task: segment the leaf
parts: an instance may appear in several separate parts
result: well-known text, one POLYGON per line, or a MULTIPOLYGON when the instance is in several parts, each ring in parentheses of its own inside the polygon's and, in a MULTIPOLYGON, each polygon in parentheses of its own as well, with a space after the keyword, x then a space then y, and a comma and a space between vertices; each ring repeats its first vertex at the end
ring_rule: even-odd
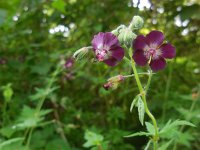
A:
POLYGON ((155 132, 155 130, 154 126, 150 123, 149 122, 145 122, 146 127, 148 132, 152 134, 153 136, 155 132))
POLYGON ((172 143, 173 139, 163 145, 159 147, 159 149, 157 150, 167 150, 167 149, 171 143, 172 143))
POLYGON ((7 140, 1 143, 0 144, 0 150, 4 147, 9 145, 13 143, 20 142, 18 141, 22 141, 25 139, 21 137, 17 137, 19 138, 15 138, 7 140))
POLYGON ((152 142, 152 140, 149 140, 147 144, 148 145, 146 145, 144 150, 148 150, 149 147, 152 142))
POLYGON ((181 11, 180 12, 180 16, 182 21, 186 20, 187 19, 192 19, 190 18, 195 19, 199 20, 200 19, 199 15, 200 11, 200 5, 196 4, 194 4, 192 5, 183 7, 181 11))
POLYGON ((49 110, 41 110, 37 115, 35 109, 33 109, 27 106, 24 106, 22 111, 19 117, 16 122, 16 124, 12 126, 12 128, 18 130, 27 128, 34 127, 38 126, 40 122, 41 123, 44 119, 44 116, 52 111, 53 110, 47 109, 49 110))
POLYGON ((126 136, 123 136, 128 138, 129 137, 142 136, 150 136, 151 134, 147 132, 137 132, 130 135, 126 136))
POLYGON ((137 95, 133 100, 131 104, 130 111, 131 113, 133 108, 135 105, 136 107, 137 102, 138 104, 139 95, 137 95))
POLYGON ((65 8, 66 4, 63 0, 54 0, 54 2, 52 2, 52 6, 63 13, 67 13, 66 12, 65 8))
POLYGON ((11 87, 11 85, 13 84, 9 83, 7 85, 2 87, 3 91, 3 94, 5 101, 9 103, 12 97, 13 93, 13 91, 11 87))
POLYGON ((142 125, 143 125, 144 117, 145 111, 144 104, 140 96, 139 95, 137 106, 138 107, 138 111, 139 119, 142 125))
POLYGON ((30 96, 30 99, 34 101, 34 100, 38 100, 49 95, 56 90, 60 88, 59 86, 54 86, 54 87, 46 89, 46 88, 41 89, 37 88, 36 89, 36 93, 35 94, 30 96))
POLYGON ((160 132, 160 134, 162 134, 168 132, 178 126, 186 125, 188 126, 197 127, 195 125, 187 121, 183 120, 175 120, 175 121, 171 123, 171 120, 168 121, 168 122, 163 128, 160 132))
POLYGON ((102 144, 102 142, 104 138, 102 135, 98 134, 95 133, 87 130, 85 133, 85 136, 84 137, 86 141, 83 146, 84 147, 88 148, 94 146, 98 146, 101 142, 102 144))

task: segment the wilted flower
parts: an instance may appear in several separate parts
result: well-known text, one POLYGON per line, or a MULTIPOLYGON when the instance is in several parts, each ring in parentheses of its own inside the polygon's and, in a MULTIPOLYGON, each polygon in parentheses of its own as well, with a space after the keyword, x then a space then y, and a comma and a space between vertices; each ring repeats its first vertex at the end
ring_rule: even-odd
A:
POLYGON ((71 68, 74 64, 74 59, 72 58, 68 58, 65 63, 64 66, 66 68, 71 68))
POLYGON ((115 66, 117 63, 118 62, 122 60, 124 56, 124 49, 121 47, 119 42, 116 36, 110 32, 106 32, 106 33, 101 32, 94 36, 94 37, 92 41, 92 44, 94 52, 98 61, 102 61, 108 65, 111 66, 115 66))
POLYGON ((162 32, 154 30, 147 34, 146 37, 142 35, 137 36, 133 43, 133 47, 135 50, 133 56, 133 58, 137 65, 144 66, 148 63, 153 71, 157 71, 165 68, 166 64, 165 58, 170 59, 174 58, 176 54, 175 47, 168 43, 163 43, 164 39, 164 36, 162 32))
POLYGON ((107 80, 108 82, 103 85, 104 89, 108 90, 109 89, 116 89, 118 87, 119 83, 123 81, 124 80, 124 76, 120 75, 118 75, 113 77, 112 77, 107 80))

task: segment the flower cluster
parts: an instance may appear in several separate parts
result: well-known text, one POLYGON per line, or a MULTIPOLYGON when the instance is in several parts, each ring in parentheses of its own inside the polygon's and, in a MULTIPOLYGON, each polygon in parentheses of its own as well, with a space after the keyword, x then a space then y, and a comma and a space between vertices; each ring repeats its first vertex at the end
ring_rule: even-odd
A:
MULTIPOLYGON (((153 71, 157 71, 165 68, 166 64, 165 58, 170 59, 174 58, 176 53, 175 51, 175 47, 168 43, 163 43, 164 39, 164 36, 162 32, 158 31, 154 30, 156 31, 152 31, 148 34, 146 36, 142 35, 137 36, 135 40, 133 42, 133 47, 132 47, 134 51, 133 54, 133 58, 137 65, 141 66, 145 66, 148 63, 153 71)), ((97 60, 105 62, 105 63, 110 66, 114 66, 118 63, 117 62, 121 61, 124 56, 124 49, 121 47, 117 38, 115 35, 109 32, 103 33, 102 32, 96 35, 95 35, 93 41, 92 39, 92 44, 97 60)))

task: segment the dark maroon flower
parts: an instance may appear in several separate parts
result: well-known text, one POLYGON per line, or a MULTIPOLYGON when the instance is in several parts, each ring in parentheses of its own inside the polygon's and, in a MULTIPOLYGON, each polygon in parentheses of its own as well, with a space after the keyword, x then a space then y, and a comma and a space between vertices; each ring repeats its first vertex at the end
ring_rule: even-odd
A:
POLYGON ((92 41, 93 50, 94 50, 96 57, 98 61, 102 61, 108 65, 111 66, 115 66, 117 63, 118 62, 122 60, 124 56, 124 49, 121 47, 117 37, 113 34, 111 32, 107 32, 105 33, 101 32, 94 36, 94 37, 92 41))
POLYGON ((68 58, 65 63, 64 66, 65 68, 69 68, 73 67, 74 63, 74 59, 72 58, 68 58))
POLYGON ((0 65, 3 65, 7 63, 6 59, 2 58, 0 58, 0 65))
POLYGON ((148 63, 153 71, 156 71, 161 70, 165 68, 166 64, 165 58, 170 59, 174 58, 176 54, 175 47, 168 43, 163 43, 164 40, 164 36, 162 32, 154 30, 147 34, 146 37, 142 35, 137 36, 133 43, 133 49, 135 49, 133 56, 133 58, 137 65, 144 66, 148 63))

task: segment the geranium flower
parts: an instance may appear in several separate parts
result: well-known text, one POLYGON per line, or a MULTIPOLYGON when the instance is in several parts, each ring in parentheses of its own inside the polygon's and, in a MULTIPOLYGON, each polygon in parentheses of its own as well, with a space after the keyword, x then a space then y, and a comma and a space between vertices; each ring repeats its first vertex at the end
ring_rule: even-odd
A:
POLYGON ((137 37, 133 42, 133 49, 135 49, 133 56, 133 58, 137 65, 144 66, 148 63, 153 71, 156 71, 164 69, 166 65, 166 61, 165 58, 170 59, 174 58, 176 54, 175 47, 168 43, 163 43, 164 39, 164 36, 162 32, 154 30, 147 34, 146 37, 142 35, 137 36, 137 37))
POLYGON ((64 67, 67 68, 72 68, 74 64, 74 59, 70 57, 71 58, 68 58, 65 62, 64 67))
POLYGON ((106 32, 106 33, 101 32, 94 36, 94 37, 92 41, 92 46, 95 54, 98 61, 102 61, 108 65, 111 66, 115 66, 117 63, 118 62, 122 60, 124 56, 124 49, 121 47, 117 37, 115 35, 110 32, 106 32))

